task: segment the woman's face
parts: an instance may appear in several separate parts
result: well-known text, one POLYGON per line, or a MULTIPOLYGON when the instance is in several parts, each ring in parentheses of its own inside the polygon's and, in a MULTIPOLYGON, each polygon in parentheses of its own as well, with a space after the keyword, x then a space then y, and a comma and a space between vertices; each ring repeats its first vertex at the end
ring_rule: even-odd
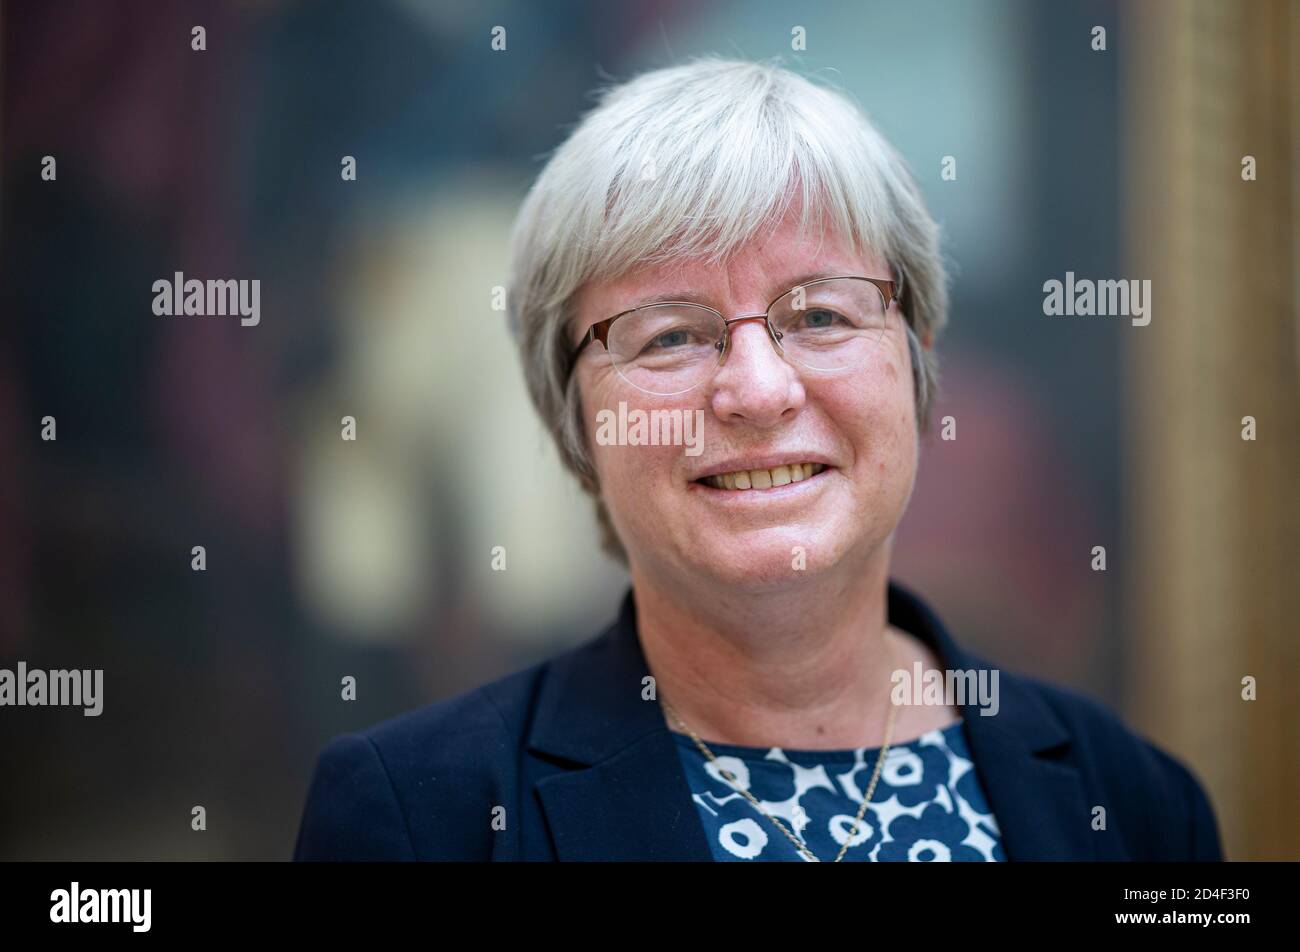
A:
MULTIPOLYGON (((917 465, 917 435, 911 367, 903 316, 892 304, 883 336, 871 347, 861 367, 832 373, 804 369, 777 353, 761 320, 733 324, 727 357, 709 380, 677 396, 654 396, 634 387, 615 370, 600 343, 588 345, 576 367, 587 437, 603 499, 636 572, 652 572, 663 578, 708 579, 750 591, 776 587, 847 560, 862 565, 886 543, 902 516, 911 493, 917 465), (596 439, 600 410, 618 414, 621 401, 629 412, 680 409, 703 421, 702 452, 680 445, 620 445, 596 439), (719 489, 700 481, 708 475, 770 468, 792 462, 824 464, 819 474, 772 488, 755 488, 765 480, 751 476, 751 489, 719 489)), ((644 301, 672 299, 686 289, 727 317, 763 313, 771 300, 811 275, 891 277, 886 261, 875 255, 859 256, 848 243, 817 235, 801 236, 790 220, 722 265, 699 264, 638 270, 616 281, 585 286, 575 299, 577 317, 569 338, 575 346, 590 325, 644 301)))

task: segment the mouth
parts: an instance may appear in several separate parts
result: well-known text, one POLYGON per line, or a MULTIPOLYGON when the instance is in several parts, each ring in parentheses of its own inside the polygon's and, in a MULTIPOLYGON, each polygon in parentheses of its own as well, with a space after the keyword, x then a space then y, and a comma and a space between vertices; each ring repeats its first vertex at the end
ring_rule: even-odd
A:
POLYGON ((697 484, 724 491, 749 492, 773 489, 814 479, 831 467, 819 462, 799 462, 775 466, 770 468, 748 469, 709 475, 693 481, 697 484))

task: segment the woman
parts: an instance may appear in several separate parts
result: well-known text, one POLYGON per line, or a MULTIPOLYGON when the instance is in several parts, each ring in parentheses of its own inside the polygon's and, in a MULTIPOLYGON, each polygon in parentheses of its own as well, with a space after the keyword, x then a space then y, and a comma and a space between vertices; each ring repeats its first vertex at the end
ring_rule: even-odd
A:
POLYGON ((936 369, 933 345, 948 319, 938 232, 900 158, 846 98, 775 66, 711 59, 649 73, 607 93, 550 160, 525 201, 515 227, 510 310, 532 399, 571 469, 595 501, 607 549, 627 565, 632 583, 614 625, 580 648, 457 697, 332 741, 319 758, 294 854, 300 859, 613 859, 849 861, 1221 859, 1218 830, 1206 795, 1185 766, 1127 730, 1113 714, 1077 694, 1000 670, 958 646, 921 598, 888 577, 892 539, 912 492, 936 369), (612 415, 637 413, 650 427, 608 427, 612 415), (703 429, 696 445, 683 437, 693 421, 703 429))

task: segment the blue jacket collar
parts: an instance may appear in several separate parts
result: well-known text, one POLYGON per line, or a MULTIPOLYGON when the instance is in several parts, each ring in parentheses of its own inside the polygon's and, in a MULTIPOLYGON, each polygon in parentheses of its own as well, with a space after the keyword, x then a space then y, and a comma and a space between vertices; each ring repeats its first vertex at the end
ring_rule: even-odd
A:
MULTIPOLYGON (((537 788, 560 859, 711 859, 674 741, 656 702, 643 699, 649 673, 636 628, 634 593, 629 588, 615 622, 594 640, 553 660, 543 678, 528 751, 567 768, 538 781, 537 788)), ((1092 858, 1092 841, 1077 771, 1058 760, 1071 741, 1064 725, 1028 680, 999 671, 999 710, 995 716, 982 716, 978 707, 967 703, 962 710, 976 768, 1002 832, 1003 847, 1009 859, 1092 858)), ((936 653, 945 668, 963 670, 995 669, 993 665, 955 644, 939 617, 918 596, 891 579, 887 594, 889 623, 919 637, 936 653)))

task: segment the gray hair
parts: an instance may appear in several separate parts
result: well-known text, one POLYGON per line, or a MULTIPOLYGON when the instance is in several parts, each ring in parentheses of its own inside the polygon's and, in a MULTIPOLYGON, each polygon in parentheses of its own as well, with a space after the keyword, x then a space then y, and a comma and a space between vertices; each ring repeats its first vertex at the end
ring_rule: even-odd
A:
POLYGON ((597 92, 597 103, 553 154, 523 201, 511 238, 507 309, 531 399, 557 445, 562 461, 595 499, 606 551, 627 562, 603 504, 586 441, 575 373, 567 380, 573 296, 584 284, 618 279, 635 268, 688 261, 721 262, 765 229, 782 221, 798 196, 801 226, 825 229, 884 256, 904 279, 900 306, 906 318, 919 429, 926 433, 930 400, 938 385, 938 363, 932 346, 947 324, 947 284, 938 231, 902 158, 843 94, 817 84, 778 65, 708 57, 653 71, 597 92))

